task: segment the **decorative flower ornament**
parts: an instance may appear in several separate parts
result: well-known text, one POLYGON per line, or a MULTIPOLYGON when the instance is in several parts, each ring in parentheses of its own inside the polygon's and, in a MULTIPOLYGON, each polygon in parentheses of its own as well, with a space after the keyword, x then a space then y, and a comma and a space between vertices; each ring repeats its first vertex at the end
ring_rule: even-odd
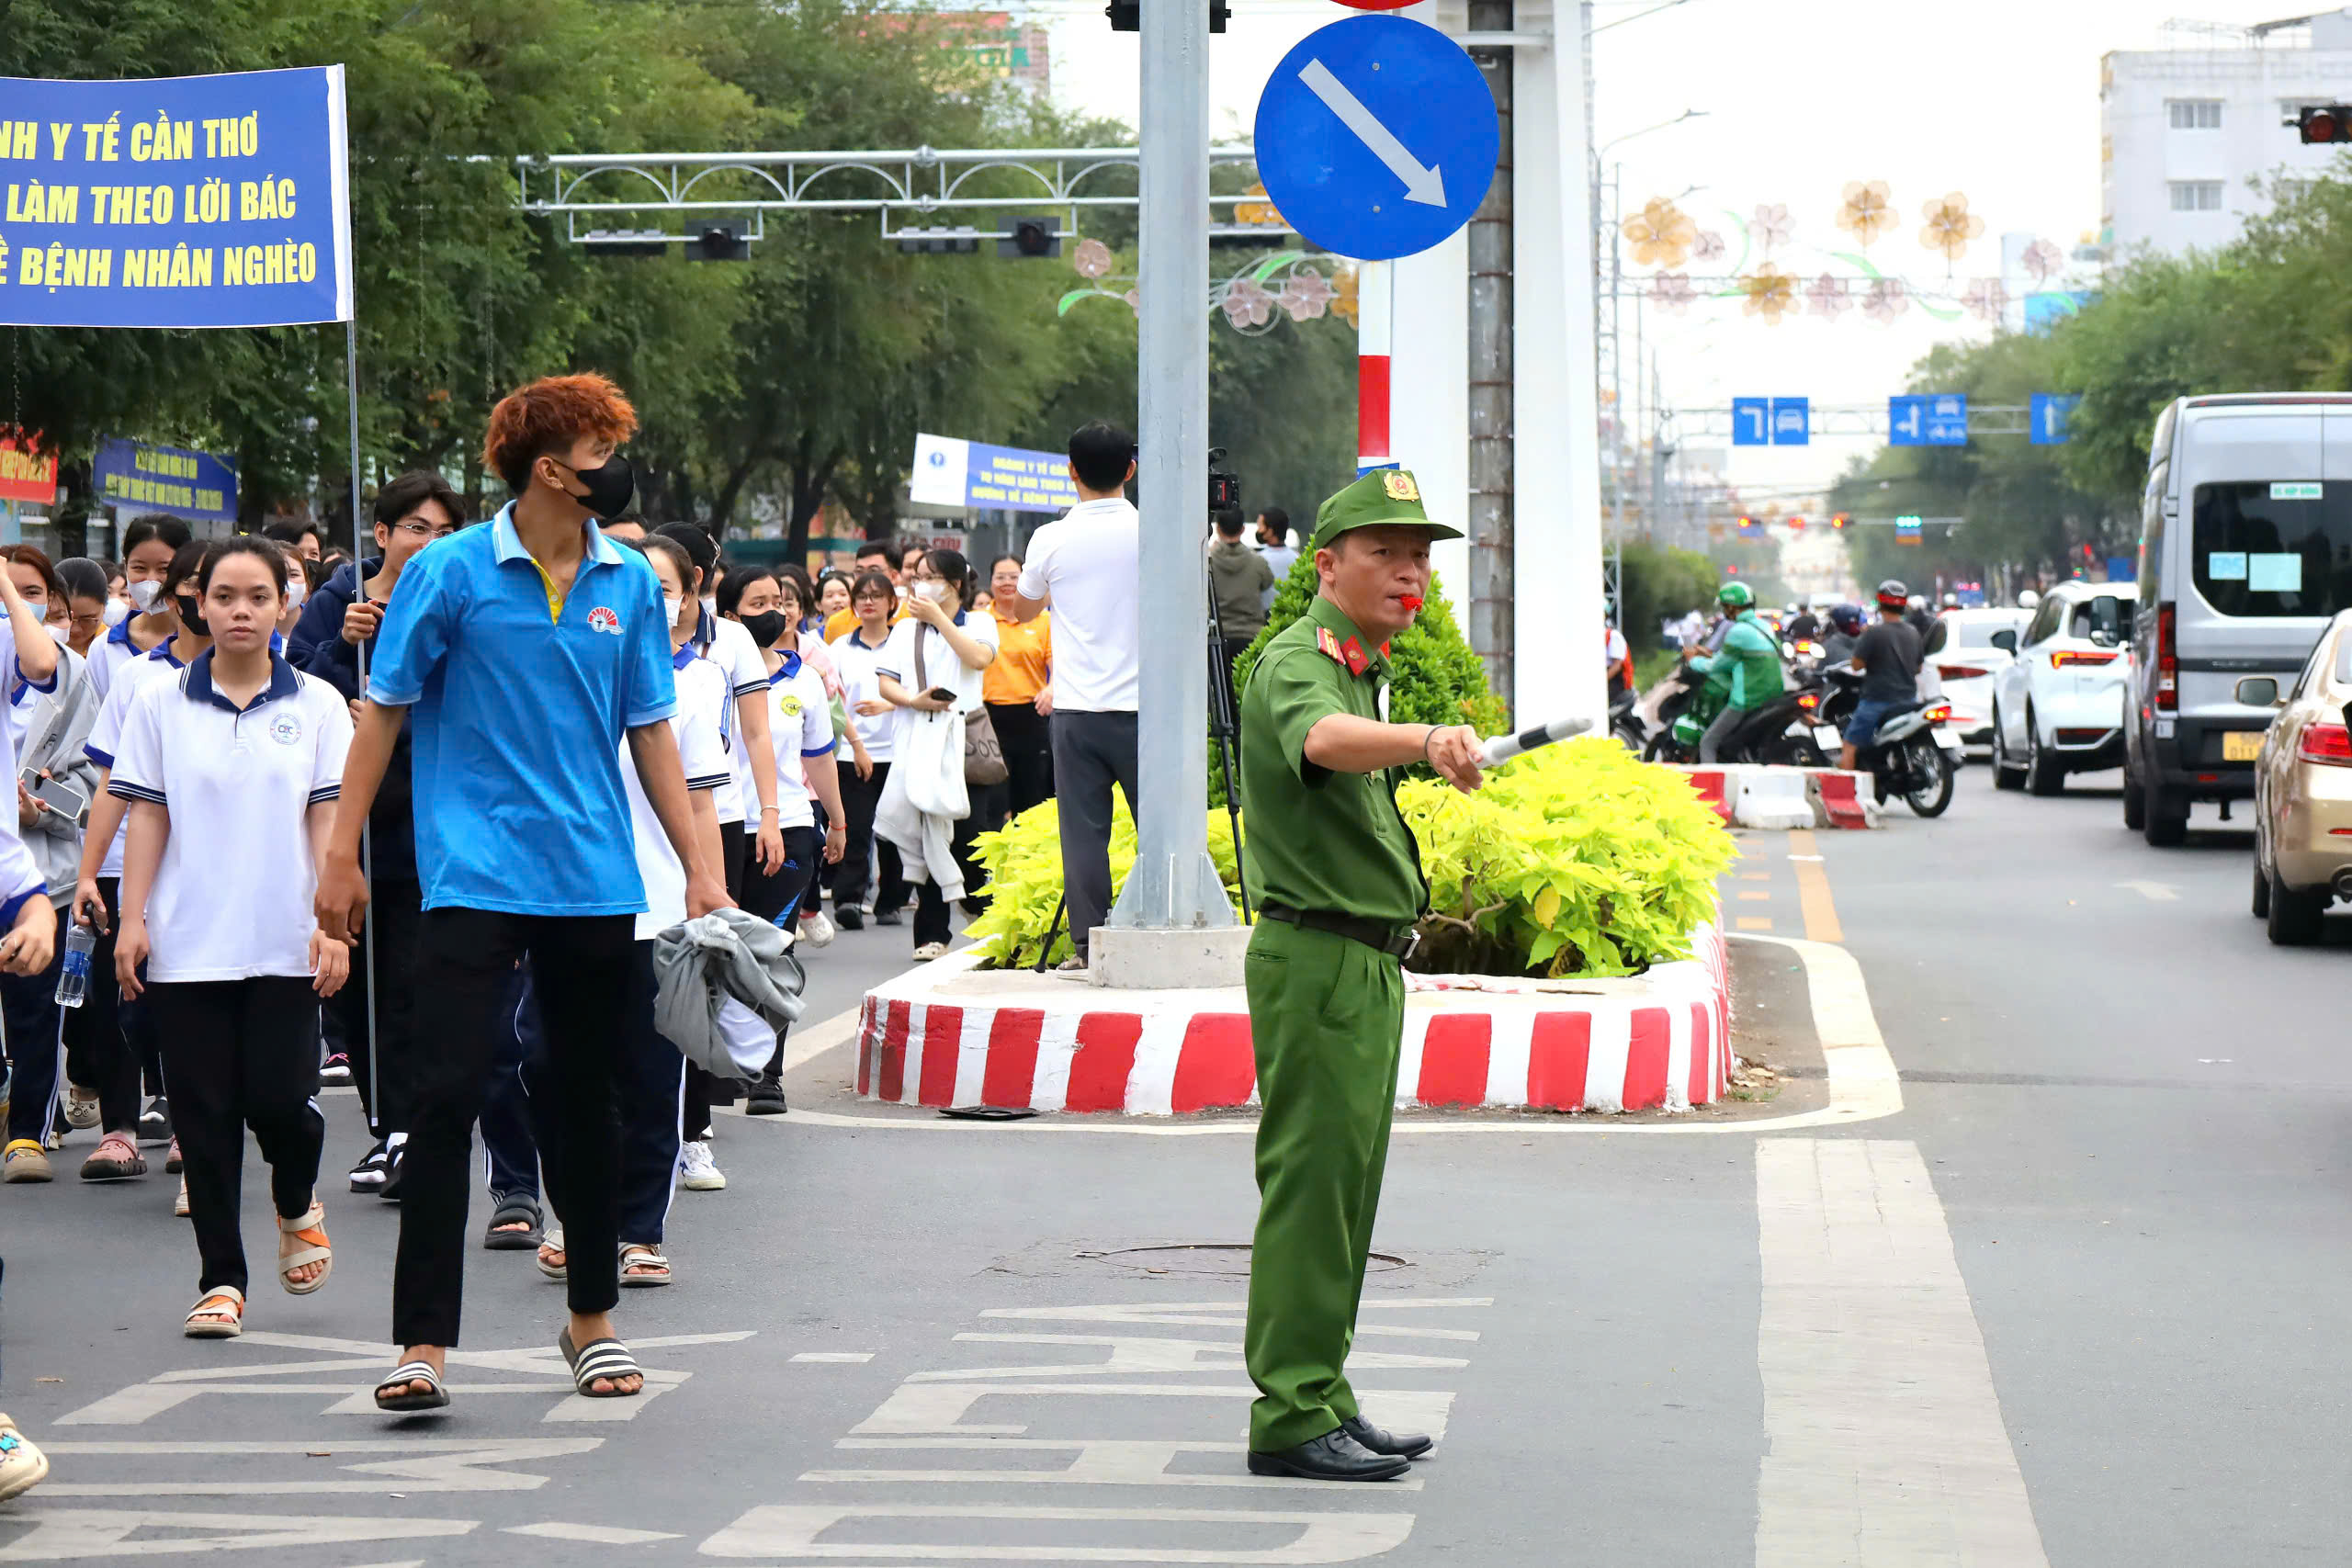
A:
POLYGON ((1141 301, 1138 288, 1131 288, 1122 297, 1139 320, 1141 301))
POLYGON ((1638 265, 1671 268, 1682 266, 1698 234, 1694 223, 1670 201, 1655 197, 1639 212, 1625 220, 1620 229, 1633 245, 1634 260, 1638 265))
POLYGON ((1352 328, 1360 328, 1359 273, 1355 267, 1346 267, 1338 271, 1334 296, 1329 307, 1332 313, 1342 319, 1352 328))
POLYGON ((1272 202, 1266 199, 1267 193, 1261 183, 1252 186, 1247 196, 1257 199, 1245 199, 1238 203, 1235 209, 1235 220, 1238 224, 1273 228, 1286 227, 1285 220, 1272 202))
POLYGON ((1898 220, 1892 209, 1890 189, 1885 181, 1850 182, 1843 188, 1843 203, 1837 220, 1839 227, 1854 234, 1859 244, 1867 249, 1874 241, 1895 227, 1898 220))
POLYGON ((1809 307, 1814 314, 1834 321, 1853 307, 1855 300, 1845 281, 1826 271, 1806 288, 1805 293, 1809 307))
POLYGON ((1653 278, 1649 291, 1650 299, 1663 310, 1676 316, 1684 316, 1700 296, 1689 275, 1679 272, 1662 272, 1653 278))
POLYGON ((1330 285, 1320 274, 1308 269, 1302 268, 1292 273, 1277 299, 1278 302, 1295 322, 1322 317, 1334 298, 1334 291, 1330 285))
POLYGON ((2037 239, 2027 248, 2020 259, 2024 269, 2032 276, 2036 283, 2045 283, 2061 270, 2064 262, 2064 253, 2055 244, 2045 239, 2037 239))
POLYGON ((1867 318, 1881 325, 1888 325, 1909 308, 1908 292, 1902 280, 1894 278, 1879 278, 1872 281, 1863 299, 1861 309, 1867 318))
POLYGON ((1788 244, 1792 237, 1793 226, 1789 209, 1784 204, 1759 204, 1754 210, 1750 230, 1752 240, 1768 256, 1776 248, 1788 244))
POLYGON ((1927 249, 1940 252, 1950 264, 1956 264, 1965 253, 1970 242, 1983 235, 1986 227, 1983 219, 1968 212, 1967 197, 1961 192, 1952 192, 1939 199, 1926 204, 1923 209, 1925 223, 1919 233, 1920 243, 1927 249))
POLYGON ((1758 266, 1755 273, 1740 279, 1739 286, 1746 297, 1744 310, 1747 315, 1763 315, 1769 324, 1778 325, 1784 314, 1795 310, 1799 303, 1794 275, 1767 264, 1758 266))
POLYGON ((2009 298, 2007 288, 1999 279, 1985 277, 1973 280, 1960 300, 1963 308, 1982 321, 1996 323, 2005 312, 2009 298))
POLYGON ((1071 263, 1074 272, 1091 280, 1099 279, 1108 274, 1114 264, 1113 253, 1105 243, 1098 239, 1090 238, 1080 241, 1075 249, 1071 263))
POLYGON ((1721 261, 1727 254, 1727 245, 1722 235, 1714 231, 1706 231, 1697 235, 1690 248, 1690 256, 1693 262, 1703 263, 1721 261))
POLYGON ((1221 303, 1230 324, 1238 329, 1262 326, 1270 321, 1275 306, 1274 297, 1254 279, 1244 276, 1233 280, 1227 287, 1221 303))

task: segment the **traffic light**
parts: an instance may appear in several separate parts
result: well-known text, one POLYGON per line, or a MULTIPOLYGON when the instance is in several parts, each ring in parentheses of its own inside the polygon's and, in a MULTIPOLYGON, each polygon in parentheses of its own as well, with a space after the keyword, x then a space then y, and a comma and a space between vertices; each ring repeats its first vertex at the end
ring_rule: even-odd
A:
POLYGON ((892 235, 901 254, 976 254, 978 249, 978 231, 971 226, 944 227, 912 227, 899 229, 892 235))
MULTIPOLYGON (((1140 0, 1111 0, 1104 9, 1114 31, 1136 32, 1140 30, 1140 0)), ((1224 32, 1229 13, 1228 0, 1207 0, 1211 32, 1224 32)))
POLYGON ((669 254, 673 236, 663 230, 647 231, 594 231, 581 236, 580 243, 593 254, 605 256, 663 257, 669 254))
POLYGON ((2301 143, 2308 145, 2352 141, 2352 107, 2341 104, 2321 107, 2306 107, 2301 109, 2295 120, 2287 122, 2297 126, 2301 143))
POLYGON ((1802 515, 1792 516, 1787 520, 1787 526, 1792 534, 1800 534, 1805 529, 1805 520, 1802 515))
POLYGON ((684 246, 685 260, 698 262, 744 261, 748 258, 748 230, 746 224, 733 221, 706 225, 698 233, 686 237, 684 246))
POLYGON ((1001 259, 1058 257, 1061 254, 1061 234, 1057 224, 1052 217, 1020 217, 1008 220, 1009 236, 997 241, 997 254, 1001 259))
POLYGON ((1850 513, 1839 513, 1833 515, 1831 523, 1834 529, 1842 530, 1848 527, 1851 522, 1850 513))

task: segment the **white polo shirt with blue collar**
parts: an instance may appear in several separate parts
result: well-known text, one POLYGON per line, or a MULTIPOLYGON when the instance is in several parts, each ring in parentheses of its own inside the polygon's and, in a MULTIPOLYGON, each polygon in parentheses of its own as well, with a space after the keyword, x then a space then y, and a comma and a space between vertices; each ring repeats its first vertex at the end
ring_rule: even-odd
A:
MULTIPOLYGON (((173 641, 169 639, 153 649, 121 661, 85 742, 85 752, 105 769, 113 769, 130 705, 150 680, 172 678, 186 666, 172 654, 173 641)), ((120 877, 127 830, 127 817, 112 837, 97 874, 101 879, 120 877)))
POLYGON ((819 671, 793 651, 786 651, 779 667, 766 675, 770 693, 769 721, 776 767, 779 829, 813 826, 815 818, 806 777, 805 760, 831 754, 836 750, 829 703, 819 671))
POLYGON ((643 557, 615 545, 587 522, 584 555, 569 592, 560 595, 517 536, 512 502, 492 521, 437 542, 411 560, 388 606, 369 670, 368 700, 409 709, 417 863, 425 910, 449 907, 563 918, 638 914, 648 907, 636 861, 620 748, 628 731, 671 718, 676 701, 667 621, 657 579, 643 557))
POLYGON ((202 982, 311 975, 316 871, 307 823, 310 807, 337 798, 352 730, 346 702, 334 687, 272 655, 269 683, 242 708, 212 683, 213 654, 208 650, 174 677, 150 675, 131 698, 107 788, 119 798, 164 806, 171 828, 145 909, 152 947, 147 976, 156 983, 202 982))

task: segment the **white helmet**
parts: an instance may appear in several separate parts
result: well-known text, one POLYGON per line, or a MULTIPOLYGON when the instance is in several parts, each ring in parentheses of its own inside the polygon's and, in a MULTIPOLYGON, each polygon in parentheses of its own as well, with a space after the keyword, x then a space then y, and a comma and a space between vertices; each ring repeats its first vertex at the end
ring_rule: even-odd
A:
POLYGON ((1925 595, 1915 593, 1909 596, 1907 602, 1908 607, 1914 609, 1922 609, 1927 607, 1928 601, 1925 595))
POLYGON ((2018 597, 2018 606, 2026 609, 2036 609, 2041 601, 2041 596, 2037 591, 2029 589, 2020 592, 2018 597))

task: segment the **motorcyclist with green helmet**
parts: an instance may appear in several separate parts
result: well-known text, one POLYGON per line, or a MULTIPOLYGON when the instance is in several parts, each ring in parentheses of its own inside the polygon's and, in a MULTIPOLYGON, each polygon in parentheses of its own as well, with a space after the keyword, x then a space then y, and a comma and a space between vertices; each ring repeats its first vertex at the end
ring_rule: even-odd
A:
POLYGON ((1720 698, 1723 707, 1704 731, 1699 746, 1702 763, 1714 763, 1754 714, 1785 691, 1779 643, 1755 615, 1755 596, 1747 583, 1732 580, 1719 589, 1718 603, 1732 624, 1717 652, 1691 657, 1689 667, 1708 676, 1708 696, 1720 698))

